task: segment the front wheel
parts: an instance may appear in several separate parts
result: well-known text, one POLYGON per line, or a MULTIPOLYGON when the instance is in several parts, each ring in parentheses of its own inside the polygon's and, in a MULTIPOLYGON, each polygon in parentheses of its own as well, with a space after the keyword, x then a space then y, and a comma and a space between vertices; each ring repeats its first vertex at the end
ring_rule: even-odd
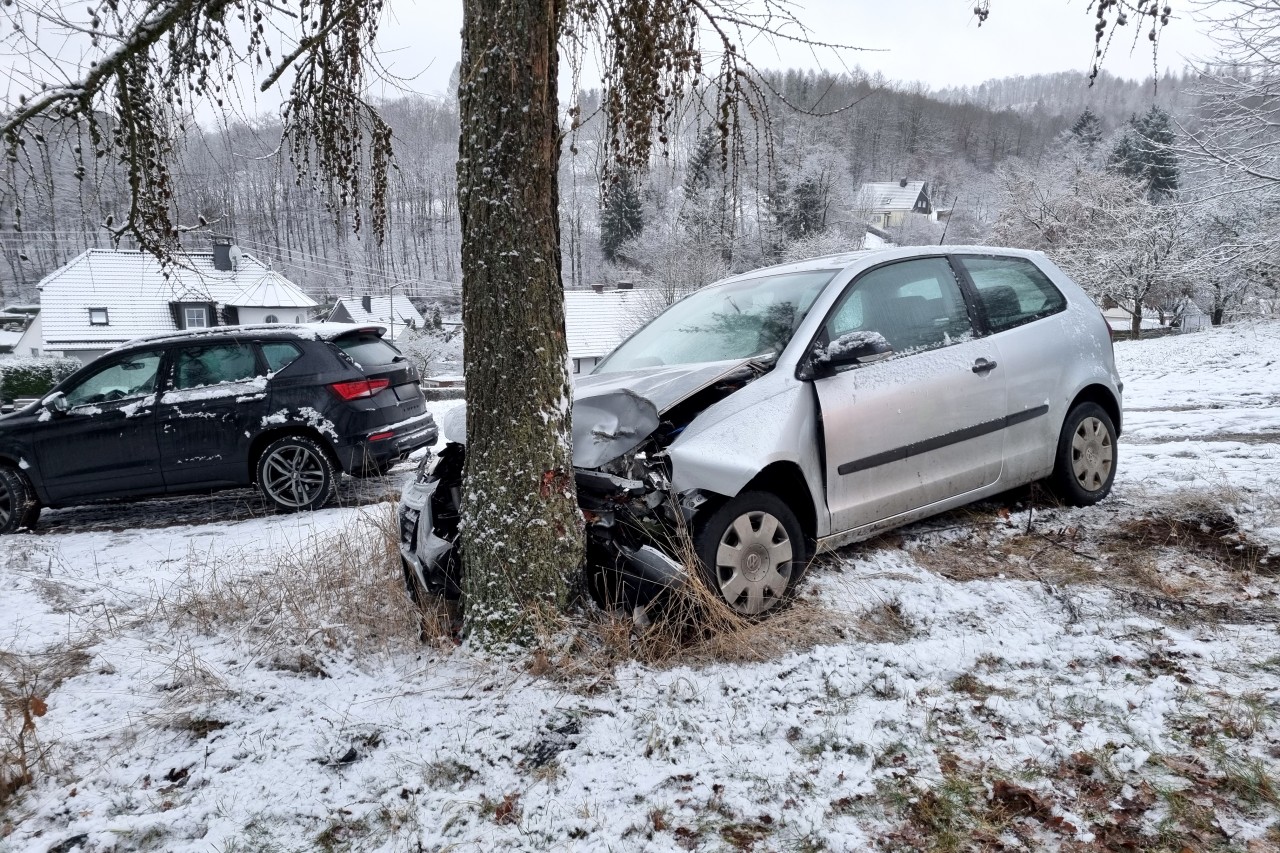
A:
POLYGON ((699 527, 694 540, 694 547, 705 577, 714 591, 734 610, 744 616, 760 616, 779 607, 793 591, 805 568, 806 549, 803 529, 792 510, 776 496, 767 492, 747 492, 737 496, 711 513, 699 527))
POLYGON ((264 449, 257 464, 257 482, 264 496, 278 511, 289 512, 319 509, 334 497, 337 473, 328 455, 318 442, 306 436, 290 435, 275 440, 264 449))
POLYGON ((1116 468, 1116 432, 1111 418, 1103 408, 1094 402, 1079 404, 1068 413, 1057 445, 1054 470, 1051 476, 1052 489, 1067 503, 1074 506, 1087 506, 1097 503, 1109 494, 1114 480, 1116 468))
POLYGON ((29 481, 22 472, 0 465, 0 534, 12 533, 21 529, 33 529, 40 512, 40 506, 29 481))

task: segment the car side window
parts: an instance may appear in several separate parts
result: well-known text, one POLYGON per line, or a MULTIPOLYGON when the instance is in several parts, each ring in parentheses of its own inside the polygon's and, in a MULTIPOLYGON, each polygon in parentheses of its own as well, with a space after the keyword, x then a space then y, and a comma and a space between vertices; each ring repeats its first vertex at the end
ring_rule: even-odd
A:
POLYGON ((174 387, 179 390, 246 380, 261 375, 253 347, 246 344, 229 343, 192 347, 184 347, 176 351, 174 374, 174 387))
POLYGON ((66 402, 72 407, 98 404, 140 397, 154 392, 161 355, 158 351, 132 353, 113 360, 75 385, 64 390, 66 402))
POLYGON ((273 374, 278 372, 297 360, 301 355, 301 350, 294 344, 287 342, 268 342, 260 345, 269 370, 273 374))
POLYGON ((1003 331, 1065 310, 1066 300, 1045 274, 1030 259, 1011 257, 974 257, 959 256, 955 259, 967 273, 975 286, 992 331, 1003 331))
POLYGON ((953 344, 972 336, 972 328, 961 291, 949 263, 943 258, 927 258, 899 262, 877 268, 859 277, 838 304, 825 328, 827 340, 832 342, 852 332, 878 332, 896 353, 921 351, 953 344))

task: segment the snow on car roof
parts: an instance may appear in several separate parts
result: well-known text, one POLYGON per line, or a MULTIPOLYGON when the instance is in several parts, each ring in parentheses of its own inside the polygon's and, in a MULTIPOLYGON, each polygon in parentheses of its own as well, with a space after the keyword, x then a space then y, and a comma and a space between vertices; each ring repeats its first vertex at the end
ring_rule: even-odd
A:
POLYGON ((114 352, 139 345, 218 336, 273 336, 310 338, 316 340, 333 340, 347 334, 363 330, 377 332, 380 336, 386 333, 386 327, 376 324, 354 324, 320 322, 299 324, 268 324, 219 326, 186 330, 136 338, 121 345, 110 351, 114 352))

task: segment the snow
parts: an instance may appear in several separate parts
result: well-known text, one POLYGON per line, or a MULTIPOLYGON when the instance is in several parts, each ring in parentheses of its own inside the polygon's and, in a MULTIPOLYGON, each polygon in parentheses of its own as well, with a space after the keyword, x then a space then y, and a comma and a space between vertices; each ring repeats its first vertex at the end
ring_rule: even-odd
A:
MULTIPOLYGON (((0 815, 0 852, 43 850, 82 834, 79 850, 416 849, 600 850, 742 849, 733 833, 752 827, 759 849, 863 850, 879 846, 903 825, 886 791, 915 796, 940 784, 954 762, 983 781, 1008 778, 1051 800, 1060 829, 1022 817, 1004 833, 1010 849, 1051 849, 1101 838, 1099 816, 1059 769, 1080 755, 1104 763, 1119 803, 1145 784, 1178 790, 1193 783, 1175 767, 1211 760, 1216 748, 1277 776, 1279 683, 1275 620, 1170 618, 1133 606, 1113 563, 1096 563, 1097 579, 1066 585, 1038 572, 1036 558, 997 549, 1025 529, 1043 533, 1042 549, 1100 553, 1089 534, 1165 508, 1190 492, 1227 499, 1250 534, 1279 547, 1280 324, 1263 324, 1115 346, 1127 394, 1114 497, 1089 510, 999 505, 927 521, 889 537, 843 550, 812 568, 801 605, 814 608, 813 640, 755 663, 650 665, 634 661, 568 673, 591 648, 552 648, 550 671, 405 639, 363 641, 345 601, 291 631, 294 609, 324 591, 307 569, 345 548, 366 549, 369 572, 392 505, 378 502, 289 516, 212 512, 209 519, 165 519, 166 502, 49 512, 36 533, 0 538, 0 651, 37 660, 70 648, 84 652, 80 667, 45 696, 49 711, 35 723, 47 766, 0 815), (1249 702, 1261 703, 1255 733, 1196 748, 1189 721, 1208 726, 1249 702), (238 590, 228 601, 263 600, 241 617, 197 606, 217 590, 238 590), (975 541, 963 565, 944 556, 975 541)), ((1215 818, 1240 848, 1275 831, 1276 809, 1265 804, 1250 809, 1214 787, 1215 818)), ((1279 583, 1261 570, 1214 586, 1225 605, 1274 614, 1279 583)), ((1209 568, 1163 561, 1167 584, 1209 568)), ((1162 800, 1142 817, 1149 833, 1171 813, 1162 800)), ((438 423, 462 402, 430 403, 438 423)))

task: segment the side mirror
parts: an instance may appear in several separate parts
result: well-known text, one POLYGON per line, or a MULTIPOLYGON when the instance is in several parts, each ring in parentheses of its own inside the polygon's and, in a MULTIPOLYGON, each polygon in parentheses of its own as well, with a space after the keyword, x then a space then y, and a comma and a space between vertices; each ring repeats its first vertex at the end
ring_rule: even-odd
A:
POLYGON ((45 410, 53 414, 65 414, 69 408, 65 395, 60 391, 54 393, 43 399, 41 404, 45 410))
POLYGON ((894 354, 892 347, 880 333, 873 331, 854 331, 840 337, 825 346, 819 344, 815 345, 807 362, 809 376, 800 378, 812 378, 829 374, 842 367, 854 366, 872 363, 889 357, 894 354))

